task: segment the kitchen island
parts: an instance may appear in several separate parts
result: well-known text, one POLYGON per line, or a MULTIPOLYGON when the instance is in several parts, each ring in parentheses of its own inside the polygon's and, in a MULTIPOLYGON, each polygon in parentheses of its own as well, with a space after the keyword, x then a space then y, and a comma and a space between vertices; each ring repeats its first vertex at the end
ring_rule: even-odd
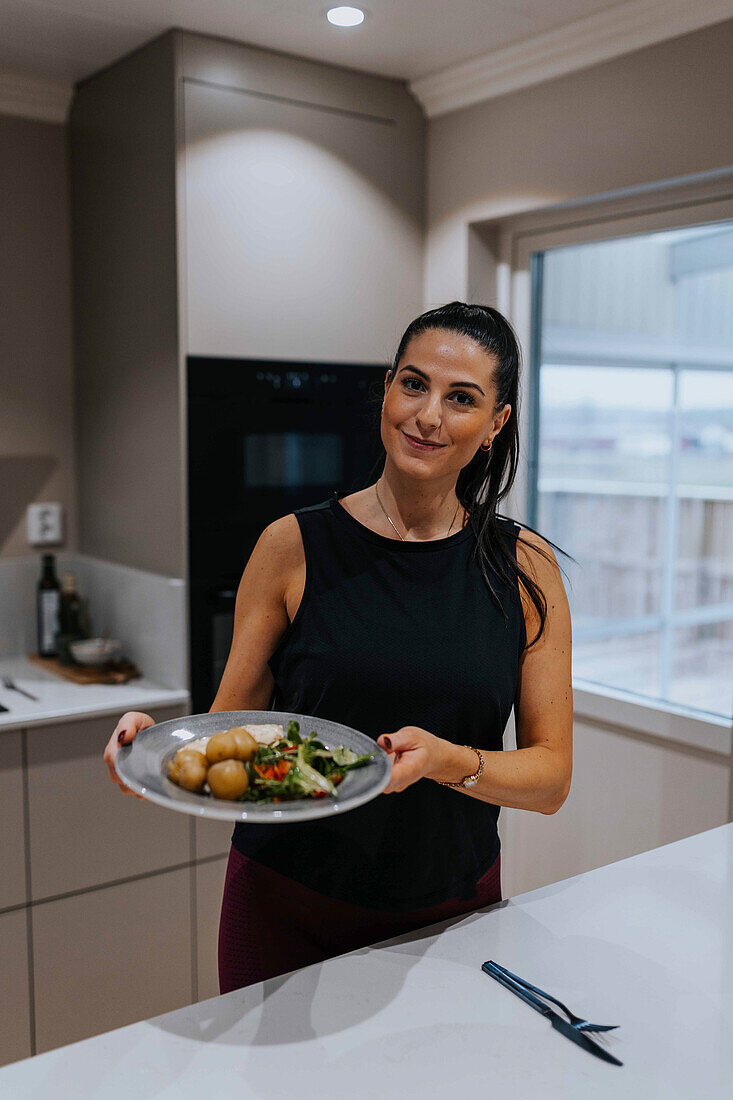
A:
MULTIPOLYGON (((14 1100, 89 1097, 171 1100, 175 1098, 312 1097, 482 1097, 501 1092, 521 1098, 702 1098, 730 1096, 733 1089, 733 823, 531 892, 463 917, 25 1060, 0 1069, 0 1095, 14 1100), (621 1025, 607 1045, 625 1064, 619 1067, 601 1061, 555 1032, 546 1020, 481 971, 481 963, 490 957, 558 996, 576 1012, 596 1022, 621 1025)), ((118 944, 119 983, 137 967, 135 942, 127 938, 118 944)))

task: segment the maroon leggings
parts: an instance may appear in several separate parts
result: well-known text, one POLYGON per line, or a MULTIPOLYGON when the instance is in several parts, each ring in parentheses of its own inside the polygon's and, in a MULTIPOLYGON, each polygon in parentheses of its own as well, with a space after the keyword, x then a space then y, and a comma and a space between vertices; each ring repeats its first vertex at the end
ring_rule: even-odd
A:
POLYGON ((218 947, 219 982, 221 994, 450 918, 501 901, 500 872, 500 855, 477 883, 475 896, 469 900, 454 898, 440 904, 407 912, 393 912, 368 909, 328 897, 244 856, 232 847, 229 853, 220 920, 218 947))

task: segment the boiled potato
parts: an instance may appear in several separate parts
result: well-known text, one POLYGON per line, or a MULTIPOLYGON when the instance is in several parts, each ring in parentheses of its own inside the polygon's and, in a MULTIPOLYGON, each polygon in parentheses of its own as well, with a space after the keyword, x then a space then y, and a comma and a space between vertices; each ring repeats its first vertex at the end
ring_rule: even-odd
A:
POLYGON ((207 759, 205 754, 202 750, 190 747, 191 746, 182 746, 176 753, 174 759, 180 764, 184 758, 191 756, 200 760, 205 766, 207 763, 207 759))
POLYGON ((212 795, 217 798, 229 800, 235 800, 245 793, 249 784, 247 772, 243 762, 230 758, 214 763, 209 766, 206 778, 212 795))
POLYGON ((187 758, 191 757, 199 762, 203 766, 205 771, 207 764, 207 759, 204 753, 199 750, 186 746, 182 746, 175 754, 173 758, 169 761, 167 769, 168 778, 174 782, 179 783, 180 768, 183 761, 187 758))
POLYGON ((218 732, 211 737, 206 746, 206 755, 210 764, 216 763, 226 759, 235 759, 245 761, 251 760, 258 748, 257 743, 250 733, 243 727, 234 727, 227 730, 218 732))
POLYGON ((201 792, 207 779, 207 768, 205 759, 201 753, 192 752, 183 755, 178 768, 178 784, 184 789, 195 792, 201 792))
POLYGON ((237 742, 233 735, 231 730, 223 730, 215 733, 208 741, 206 747, 206 754, 209 764, 214 764, 227 759, 235 759, 237 756, 237 742))
POLYGON ((250 761, 256 753, 259 746, 250 732, 244 727, 235 727, 227 731, 234 740, 236 745, 236 758, 243 761, 250 761))

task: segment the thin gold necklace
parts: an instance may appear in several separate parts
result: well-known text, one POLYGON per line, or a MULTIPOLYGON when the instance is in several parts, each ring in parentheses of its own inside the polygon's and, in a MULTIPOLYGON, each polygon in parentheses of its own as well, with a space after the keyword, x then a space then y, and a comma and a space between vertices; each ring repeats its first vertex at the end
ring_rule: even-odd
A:
MULTIPOLYGON (((408 541, 401 534, 384 507, 379 494, 378 485, 379 478, 375 485, 377 499, 387 519, 402 541, 408 541)), ((460 502, 459 500, 447 534, 443 537, 448 537, 455 521, 460 506, 460 502)), ((416 540, 419 541, 433 541, 431 540, 416 540)))

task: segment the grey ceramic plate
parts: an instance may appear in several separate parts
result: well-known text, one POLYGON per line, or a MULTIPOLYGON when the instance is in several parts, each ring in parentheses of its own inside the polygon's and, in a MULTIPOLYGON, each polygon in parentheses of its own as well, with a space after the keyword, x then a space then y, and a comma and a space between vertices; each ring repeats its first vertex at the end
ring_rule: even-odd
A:
POLYGON ((306 715, 269 711, 230 711, 186 716, 157 724, 139 733, 131 744, 122 746, 116 756, 116 770, 123 782, 133 790, 153 802, 171 809, 204 818, 269 824, 317 819, 348 811, 371 800, 385 789, 391 773, 391 760, 372 738, 345 725, 306 715), (299 722, 301 736, 306 737, 315 729, 318 738, 330 749, 342 744, 360 754, 368 752, 375 754, 372 762, 347 774, 334 796, 316 799, 301 799, 276 803, 252 803, 222 800, 184 790, 168 779, 166 772, 168 761, 183 744, 220 730, 251 723, 279 723, 286 729, 291 718, 299 722))

